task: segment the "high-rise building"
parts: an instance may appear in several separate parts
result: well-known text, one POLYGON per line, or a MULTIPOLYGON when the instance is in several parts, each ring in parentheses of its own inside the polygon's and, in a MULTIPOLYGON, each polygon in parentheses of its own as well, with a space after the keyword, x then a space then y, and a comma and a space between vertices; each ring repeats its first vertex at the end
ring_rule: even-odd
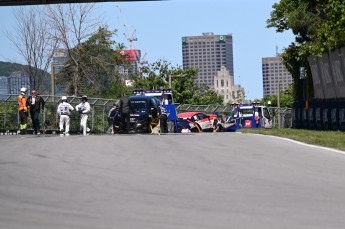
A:
POLYGON ((182 37, 182 45, 183 67, 185 69, 192 67, 198 68, 198 76, 196 82, 200 85, 204 83, 208 85, 210 88, 214 88, 214 78, 217 74, 217 71, 220 71, 223 65, 229 72, 231 76, 234 76, 233 59, 233 42, 231 34, 225 35, 214 35, 214 33, 203 33, 202 36, 190 36, 182 37))
POLYGON ((135 49, 132 49, 128 50, 122 50, 121 53, 124 57, 123 60, 128 61, 130 65, 123 68, 121 73, 122 73, 125 75, 130 76, 138 73, 140 69, 139 68, 141 56, 141 50, 135 49))
POLYGON ((282 62, 281 56, 278 53, 276 57, 270 57, 262 58, 262 65, 263 93, 263 97, 267 97, 272 95, 276 95, 278 94, 278 90, 282 91, 287 89, 293 82, 292 76, 291 75, 285 67, 282 62), (278 85, 278 84, 280 84, 280 89, 278 85))
POLYGON ((9 78, 5 76, 0 76, 0 94, 9 94, 9 78))
POLYGON ((214 33, 204 33, 200 36, 190 36, 182 37, 183 68, 186 69, 193 67, 198 68, 198 75, 196 81, 196 83, 200 86, 205 83, 219 95, 223 96, 225 103, 237 101, 239 97, 236 92, 243 88, 234 84, 233 48, 233 40, 231 34, 225 35, 214 35, 214 33))
POLYGON ((17 71, 12 73, 11 74, 8 78, 9 90, 9 94, 18 94, 20 90, 20 88, 25 87, 26 87, 29 92, 31 90, 30 85, 30 78, 29 74, 26 73, 21 71, 17 71))
POLYGON ((51 80, 51 84, 54 84, 54 89, 51 85, 51 94, 54 95, 61 95, 63 94, 61 86, 56 84, 55 82, 56 74, 60 72, 64 68, 66 64, 69 59, 68 55, 68 51, 65 49, 55 49, 53 54, 52 63, 51 80))

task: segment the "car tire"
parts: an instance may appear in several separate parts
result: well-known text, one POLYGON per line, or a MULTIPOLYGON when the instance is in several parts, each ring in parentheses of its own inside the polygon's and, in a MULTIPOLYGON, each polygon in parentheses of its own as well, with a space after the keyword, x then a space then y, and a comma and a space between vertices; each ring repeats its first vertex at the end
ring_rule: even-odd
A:
POLYGON ((192 130, 190 131, 196 133, 200 133, 201 132, 201 128, 199 124, 195 123, 194 122, 195 127, 189 130, 192 130))

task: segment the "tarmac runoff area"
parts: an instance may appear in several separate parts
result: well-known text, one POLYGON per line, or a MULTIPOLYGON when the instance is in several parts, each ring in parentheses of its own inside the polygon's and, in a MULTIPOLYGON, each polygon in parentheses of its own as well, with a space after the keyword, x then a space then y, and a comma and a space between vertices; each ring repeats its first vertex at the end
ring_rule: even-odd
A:
POLYGON ((0 135, 0 228, 9 229, 139 229, 193 229, 210 228, 214 229, 245 228, 298 228, 318 229, 345 228, 345 156, 342 152, 298 143, 268 136, 232 133, 206 133, 204 134, 144 135, 92 135, 88 136, 74 135, 63 137, 56 135, 0 135))

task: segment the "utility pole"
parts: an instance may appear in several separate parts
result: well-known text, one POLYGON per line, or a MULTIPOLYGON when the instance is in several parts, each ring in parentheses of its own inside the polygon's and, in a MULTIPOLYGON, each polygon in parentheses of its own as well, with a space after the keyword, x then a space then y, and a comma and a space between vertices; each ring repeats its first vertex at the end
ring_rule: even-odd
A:
POLYGON ((281 128, 281 124, 280 109, 281 111, 280 106, 280 82, 278 82, 278 93, 277 98, 278 112, 277 111, 278 115, 278 127, 279 129, 281 128))
POLYGON ((53 101, 54 101, 55 91, 55 74, 54 67, 54 63, 52 63, 51 66, 51 93, 53 101))

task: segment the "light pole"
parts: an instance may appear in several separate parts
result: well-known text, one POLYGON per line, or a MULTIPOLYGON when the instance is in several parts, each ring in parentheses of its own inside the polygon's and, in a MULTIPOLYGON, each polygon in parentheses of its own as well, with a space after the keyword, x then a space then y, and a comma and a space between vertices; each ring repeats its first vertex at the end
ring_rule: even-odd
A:
POLYGON ((51 94, 54 98, 55 94, 55 75, 54 66, 55 66, 53 62, 51 65, 51 94))
POLYGON ((278 93, 277 97, 278 111, 278 118, 277 116, 278 120, 278 127, 280 130, 281 124, 280 109, 280 84, 281 84, 279 81, 278 86, 278 93))
POLYGON ((172 78, 182 78, 188 76, 188 74, 181 74, 177 75, 171 75, 167 76, 169 77, 169 88, 172 89, 172 78))
MULTIPOLYGON (((65 68, 70 66, 70 64, 65 64, 67 65, 61 64, 57 64, 51 63, 51 94, 54 100, 55 92, 55 67, 65 68)), ((58 71, 56 72, 58 72, 62 69, 58 69, 58 71)))

